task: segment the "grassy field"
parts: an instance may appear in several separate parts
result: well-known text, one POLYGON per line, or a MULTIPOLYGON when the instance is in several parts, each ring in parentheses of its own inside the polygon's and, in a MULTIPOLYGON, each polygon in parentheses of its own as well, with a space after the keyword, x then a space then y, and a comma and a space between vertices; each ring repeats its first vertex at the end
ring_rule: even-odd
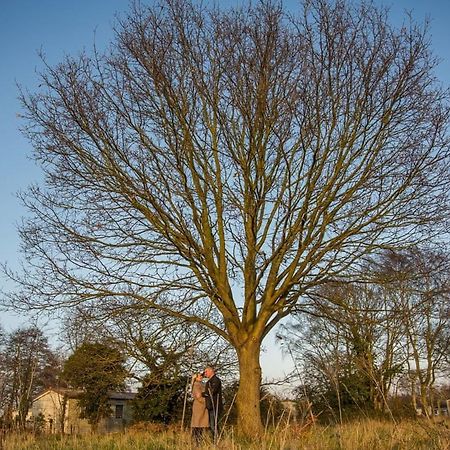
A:
MULTIPOLYGON (((360 422, 355 421, 347 424, 330 426, 315 425, 306 429, 292 425, 265 432, 264 437, 256 442, 244 442, 234 435, 232 429, 222 436, 215 448, 227 450, 371 450, 416 450, 450 450, 450 420, 430 422, 423 420, 403 421, 397 424, 383 421, 366 419, 360 422)), ((150 450, 195 449, 204 450, 214 448, 210 441, 200 446, 193 445, 189 433, 173 428, 161 430, 147 430, 141 429, 131 429, 121 434, 78 436, 56 436, 8 435, 3 444, 3 450, 150 450)))

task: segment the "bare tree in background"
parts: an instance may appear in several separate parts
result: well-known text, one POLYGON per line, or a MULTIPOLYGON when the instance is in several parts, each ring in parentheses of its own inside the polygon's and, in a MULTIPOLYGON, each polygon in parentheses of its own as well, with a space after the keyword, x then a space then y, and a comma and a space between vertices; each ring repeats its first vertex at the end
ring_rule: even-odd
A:
MULTIPOLYGON (((348 407, 385 412, 389 409, 387 402, 392 385, 404 368, 406 360, 403 350, 405 342, 404 338, 403 319, 391 297, 385 293, 383 283, 333 283, 323 286, 310 296, 312 302, 309 306, 293 316, 293 320, 279 331, 279 337, 283 339, 283 345, 291 354, 303 374, 303 381, 315 396, 315 411, 324 404, 334 415, 338 410, 341 421, 343 410, 348 407)), ((368 266, 365 277, 374 278, 373 267, 368 266)))
POLYGON ((235 373, 237 364, 234 350, 229 343, 206 327, 152 311, 138 305, 124 305, 113 310, 106 305, 103 309, 84 304, 79 306, 69 314, 64 322, 64 340, 74 350, 85 342, 102 342, 109 343, 123 352, 127 359, 127 366, 133 379, 140 382, 154 378, 159 379, 165 374, 171 374, 176 377, 185 376, 190 380, 193 373, 201 371, 208 363, 220 368, 221 376, 232 377, 235 373))
POLYGON ((57 384, 60 368, 60 362, 55 354, 50 350, 47 339, 39 328, 32 326, 28 328, 18 329, 6 336, 0 350, 0 377, 1 383, 0 394, 0 410, 2 418, 2 425, 8 428, 17 427, 20 431, 25 429, 27 415, 32 404, 33 397, 44 389, 57 384))
POLYGON ((334 406, 340 411, 347 395, 353 405, 366 406, 369 401, 374 409, 386 412, 388 408, 387 399, 392 396, 394 383, 407 383, 407 389, 402 389, 402 394, 411 393, 413 411, 420 407, 428 417, 436 403, 435 394, 449 368, 447 357, 450 346, 448 317, 450 312, 449 299, 450 264, 448 254, 439 249, 423 248, 412 248, 398 252, 386 252, 367 266, 364 274, 365 282, 341 283, 330 283, 309 294, 311 303, 300 307, 292 322, 284 326, 279 334, 285 347, 303 370, 304 380, 320 406, 324 403, 320 397, 333 397, 334 402, 329 400, 329 407, 334 406))
POLYGON ((386 283, 385 290, 389 296, 391 304, 401 322, 402 333, 405 337, 402 349, 407 363, 407 377, 411 387, 411 394, 413 406, 415 410, 420 406, 424 414, 429 418, 432 414, 432 409, 435 402, 434 393, 437 387, 437 379, 447 371, 449 367, 446 357, 450 349, 450 328, 448 320, 450 312, 450 262, 449 255, 441 251, 412 249, 406 252, 387 254, 384 260, 384 279, 386 283))
POLYGON ((237 350, 241 382, 237 397, 239 424, 246 435, 257 436, 260 431, 260 347, 265 336, 312 289, 351 270, 362 257, 381 248, 402 246, 414 242, 447 214, 448 150, 448 97, 433 76, 435 65, 426 28, 410 23, 398 30, 389 25, 387 14, 371 5, 321 0, 304 1, 303 10, 291 17, 279 6, 267 1, 238 10, 207 9, 184 1, 170 0, 149 8, 136 6, 118 27, 116 44, 106 56, 68 58, 56 67, 47 67, 39 92, 22 96, 27 124, 25 131, 34 145, 35 157, 45 171, 45 188, 32 187, 21 197, 31 214, 20 229, 26 261, 24 276, 9 274, 21 282, 24 291, 13 302, 37 309, 70 307, 86 301, 111 302, 130 297, 139 305, 210 327, 237 350), (209 321, 218 314, 222 321, 209 321))

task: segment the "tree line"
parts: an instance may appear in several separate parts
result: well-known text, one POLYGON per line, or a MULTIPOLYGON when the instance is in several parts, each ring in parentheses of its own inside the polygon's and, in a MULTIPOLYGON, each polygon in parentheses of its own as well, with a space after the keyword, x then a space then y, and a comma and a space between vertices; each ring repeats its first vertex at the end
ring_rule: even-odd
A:
MULTIPOLYGON (((416 415, 419 409, 425 417, 432 417, 449 397, 450 353, 450 256, 444 251, 428 247, 400 252, 387 251, 381 257, 368 259, 359 280, 345 283, 340 280, 320 287, 299 304, 288 323, 278 328, 277 339, 285 356, 294 360, 296 369, 283 382, 289 383, 292 390, 287 397, 296 404, 296 415, 302 420, 340 420, 353 415, 382 415, 393 418, 416 415)), ((101 419, 111 414, 108 404, 108 393, 133 388, 138 392, 133 402, 134 421, 179 423, 185 410, 190 376, 209 361, 220 367, 225 384, 228 423, 233 424, 237 420, 234 402, 239 383, 235 351, 226 341, 218 339, 208 328, 187 326, 183 321, 123 306, 112 313, 108 304, 94 311, 82 305, 65 318, 62 335, 68 350, 64 359, 51 349, 43 332, 36 325, 0 335, 0 406, 2 427, 24 429, 33 398, 48 387, 79 389, 82 415, 95 427, 101 419)), ((276 424, 286 413, 279 396, 263 387, 260 406, 265 422, 271 417, 276 424)))
POLYGON ((61 335, 64 350, 52 350, 48 339, 42 330, 36 326, 25 327, 8 333, 2 332, 0 343, 0 417, 2 430, 18 429, 22 431, 34 425, 26 422, 34 398, 48 389, 69 389, 77 391, 81 410, 81 417, 87 419, 94 429, 102 418, 111 415, 108 401, 110 392, 138 391, 133 404, 134 421, 153 421, 166 423, 179 421, 192 373, 211 361, 227 370, 235 365, 229 348, 206 331, 193 327, 186 328, 182 323, 171 323, 169 318, 163 319, 125 311, 116 314, 116 320, 105 320, 100 310, 95 317, 91 314, 87 317, 85 311, 79 310, 66 318, 61 335), (206 360, 206 353, 211 354, 215 357, 206 360))
POLYGON ((450 352, 450 260, 448 254, 439 250, 425 250, 412 249, 399 253, 387 252, 380 258, 367 262, 365 274, 358 283, 332 283, 313 294, 295 314, 290 324, 283 327, 278 336, 284 348, 296 361, 303 383, 296 394, 318 414, 331 415, 342 420, 342 414, 378 412, 387 415, 398 414, 401 405, 404 413, 414 415, 419 411, 428 418, 434 415, 449 398, 450 352))

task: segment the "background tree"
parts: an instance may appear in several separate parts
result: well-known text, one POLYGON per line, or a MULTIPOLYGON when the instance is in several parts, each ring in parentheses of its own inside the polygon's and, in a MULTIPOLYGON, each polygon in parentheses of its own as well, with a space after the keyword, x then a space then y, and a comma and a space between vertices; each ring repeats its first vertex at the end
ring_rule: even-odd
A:
POLYGON ((388 399, 392 398, 394 384, 409 382, 396 395, 410 394, 414 413, 418 405, 417 397, 428 415, 433 407, 436 378, 446 373, 448 366, 445 357, 448 351, 448 315, 449 271, 448 256, 441 251, 412 248, 402 252, 387 252, 380 258, 374 259, 366 268, 360 282, 346 283, 332 283, 322 287, 310 296, 311 303, 300 308, 294 319, 279 335, 286 350, 291 353, 302 373, 302 380, 317 412, 329 411, 333 414, 347 412, 356 406, 360 410, 389 411, 388 399))
POLYGON ((120 349, 126 360, 126 365, 131 383, 139 383, 138 393, 134 401, 134 421, 158 421, 167 423, 188 417, 188 399, 191 377, 194 372, 202 371, 207 364, 213 364, 218 367, 222 378, 231 379, 236 373, 236 354, 229 344, 206 327, 143 308, 139 309, 132 303, 131 308, 126 301, 120 305, 105 305, 94 309, 85 304, 79 306, 66 317, 64 329, 65 341, 71 346, 76 346, 80 342, 94 342, 100 338, 120 349))
POLYGON ((437 378, 448 370, 449 366, 446 357, 450 348, 449 329, 448 319, 450 311, 449 297, 450 293, 450 261, 448 255, 441 250, 427 249, 412 249, 398 253, 387 253, 383 261, 382 273, 385 283, 385 288, 397 317, 401 319, 401 326, 405 337, 402 348, 407 366, 406 373, 411 386, 411 396, 414 409, 418 408, 417 395, 420 400, 420 405, 425 415, 430 416, 434 405, 434 394, 437 378))
POLYGON ((164 373, 171 374, 176 378, 181 376, 190 378, 195 371, 202 371, 206 364, 212 363, 230 378, 236 373, 236 360, 235 353, 229 343, 203 325, 190 322, 142 307, 138 309, 135 304, 129 305, 125 303, 119 307, 116 303, 113 309, 110 304, 94 309, 87 305, 81 305, 70 312, 64 322, 64 339, 71 348, 76 348, 80 342, 92 342, 101 339, 120 349, 125 357, 130 377, 139 382, 149 382, 149 376, 154 373, 157 382, 164 373))
MULTIPOLYGON (((387 402, 392 384, 398 377, 404 367, 406 359, 402 351, 404 344, 404 335, 401 318, 393 305, 389 303, 390 297, 385 296, 381 287, 376 284, 346 283, 348 284, 332 284, 323 287, 311 297, 312 303, 307 311, 304 310, 293 316, 293 320, 279 334, 286 352, 290 352, 302 374, 300 383, 305 386, 316 413, 328 412, 342 420, 342 414, 362 410, 368 413, 376 411, 385 412, 388 408, 387 402)), ((306 392, 299 388, 298 393, 302 397, 306 392)))
POLYGON ((5 336, 1 350, 1 363, 0 367, 1 387, 1 404, 4 427, 16 426, 20 429, 25 429, 27 415, 32 403, 32 398, 45 389, 59 384, 58 376, 60 372, 59 360, 49 347, 48 341, 41 330, 35 326, 27 328, 21 328, 5 336), (13 422, 13 411, 18 415, 13 422))
POLYGON ((71 58, 43 73, 40 92, 23 95, 27 134, 46 175, 46 189, 33 187, 21 197, 31 214, 21 229, 29 270, 19 279, 24 289, 14 301, 40 308, 70 307, 84 301, 113 302, 130 297, 137 304, 207 326, 236 348, 241 376, 237 400, 240 428, 253 437, 261 431, 259 403, 261 375, 259 356, 262 339, 312 288, 351 273, 363 256, 382 248, 400 246, 419 239, 447 213, 448 147, 448 100, 446 90, 436 81, 427 30, 412 23, 398 30, 389 25, 387 14, 370 4, 352 5, 345 1, 307 0, 299 14, 287 16, 279 5, 266 2, 236 10, 210 9, 175 0, 168 0, 152 7, 136 6, 118 26, 116 43, 109 54, 71 58))
POLYGON ((182 419, 183 409, 188 406, 184 404, 185 398, 186 387, 191 378, 187 376, 182 376, 162 371, 158 373, 154 371, 146 376, 142 381, 142 385, 133 401, 133 408, 134 412, 133 419, 136 421, 144 421, 170 423, 176 422, 182 419))
POLYGON ((90 424, 95 428, 102 417, 110 417, 111 411, 108 402, 110 392, 125 389, 125 380, 128 374, 124 366, 125 361, 121 352, 115 348, 103 343, 87 343, 81 345, 67 360, 64 364, 63 373, 63 377, 73 388, 77 388, 82 390, 80 394, 80 406, 82 409, 82 417, 87 418, 90 424))
POLYGON ((1 324, 0 325, 0 368, 4 368, 0 372, 0 442, 2 442, 4 431, 7 425, 6 421, 7 401, 6 402, 7 396, 7 378, 5 369, 5 356, 4 351, 6 339, 6 334, 1 324))

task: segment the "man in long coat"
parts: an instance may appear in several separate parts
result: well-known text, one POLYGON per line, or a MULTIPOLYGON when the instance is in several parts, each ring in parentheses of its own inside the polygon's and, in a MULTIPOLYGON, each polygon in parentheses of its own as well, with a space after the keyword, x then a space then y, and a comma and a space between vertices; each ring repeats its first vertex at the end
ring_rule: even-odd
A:
POLYGON ((218 421, 223 411, 222 392, 222 387, 221 380, 217 376, 213 367, 209 366, 204 369, 204 375, 208 378, 203 395, 206 399, 206 407, 209 413, 209 423, 212 433, 214 441, 216 441, 218 433, 218 421))

